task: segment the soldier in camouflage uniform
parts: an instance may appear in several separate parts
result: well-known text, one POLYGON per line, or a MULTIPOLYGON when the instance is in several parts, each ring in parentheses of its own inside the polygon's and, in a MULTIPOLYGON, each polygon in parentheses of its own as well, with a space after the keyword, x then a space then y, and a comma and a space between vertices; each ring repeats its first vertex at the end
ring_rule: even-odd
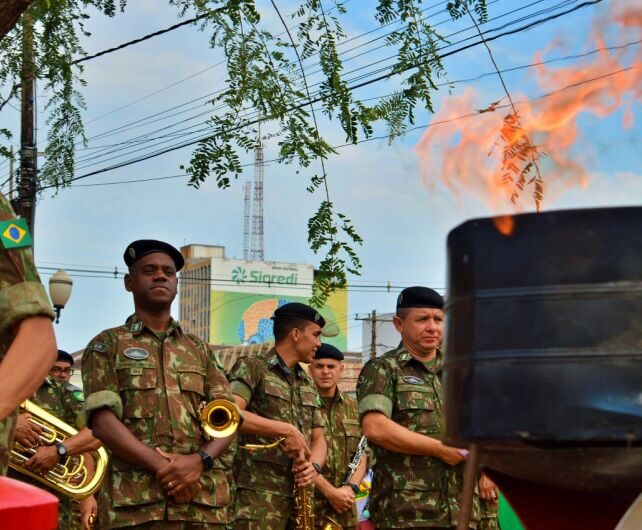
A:
POLYGON ((5 196, 0 193, 0 475, 6 475, 17 415, 17 407, 34 392, 46 375, 56 356, 56 344, 51 321, 54 317, 53 310, 36 271, 31 250, 32 241, 25 219, 17 219, 5 196))
POLYGON ((315 480, 315 501, 314 510, 317 528, 322 528, 330 518, 341 526, 343 530, 355 530, 358 523, 356 505, 356 495, 359 491, 359 486, 367 468, 367 457, 363 458, 355 471, 346 482, 345 479, 361 438, 357 400, 339 391, 338 382, 343 372, 343 355, 334 345, 322 344, 310 366, 310 374, 315 383, 321 399, 323 413, 325 420, 324 434, 328 450, 325 464, 322 469, 322 474, 315 480))
MULTIPOLYGON (((442 429, 442 393, 440 375, 442 356, 439 348, 443 335, 443 298, 436 291, 423 287, 412 287, 403 290, 397 301, 397 313, 392 322, 403 338, 399 347, 366 364, 360 374, 357 388, 362 428, 369 441, 375 457, 374 475, 369 507, 373 524, 379 530, 387 528, 420 528, 443 529, 456 527, 458 518, 465 452, 445 445, 440 440, 442 429)), ((479 520, 479 501, 476 495, 470 526, 475 529, 479 520)))
POLYGON ((238 530, 285 530, 293 527, 295 483, 298 487, 309 487, 317 477, 325 460, 326 446, 323 434, 323 418, 318 405, 318 395, 312 382, 298 362, 310 363, 320 343, 319 339, 325 320, 312 308, 298 302, 282 305, 274 314, 275 347, 264 354, 239 359, 231 370, 230 379, 233 394, 240 408, 245 409, 243 425, 239 429, 239 444, 266 444, 282 438, 283 442, 274 448, 251 452, 239 449, 236 456, 235 473, 237 493, 234 528, 238 530))
POLYGON ((204 403, 220 398, 232 400, 228 384, 207 344, 195 336, 184 332, 178 322, 171 318, 170 309, 177 292, 177 272, 184 264, 182 255, 169 244, 152 240, 140 240, 128 245, 124 258, 130 272, 125 277, 125 288, 133 293, 135 312, 123 325, 103 331, 90 342, 83 355, 83 375, 88 423, 94 434, 111 452, 110 464, 99 498, 99 520, 102 529, 131 527, 164 530, 224 529, 229 521, 229 487, 220 457, 233 441, 233 435, 208 441, 201 430, 200 409, 204 403))
MULTIPOLYGON (((83 418, 84 398, 82 390, 68 382, 73 359, 71 355, 58 349, 58 357, 47 378, 30 399, 33 403, 72 427, 79 428, 83 418)), ((95 439, 87 428, 81 428, 78 434, 54 445, 40 445, 33 456, 24 464, 25 468, 34 473, 44 475, 67 456, 73 456, 97 449, 102 444, 95 439)), ((50 492, 59 498, 59 530, 70 530, 82 528, 79 514, 74 514, 72 499, 51 489, 50 492)), ((35 447, 39 445, 40 427, 29 421, 29 413, 19 415, 15 439, 26 447, 35 447)), ((81 501, 80 513, 91 513, 96 503, 92 495, 81 501)), ((42 483, 27 478, 18 472, 11 470, 9 476, 32 484, 39 487, 43 487, 42 483)))

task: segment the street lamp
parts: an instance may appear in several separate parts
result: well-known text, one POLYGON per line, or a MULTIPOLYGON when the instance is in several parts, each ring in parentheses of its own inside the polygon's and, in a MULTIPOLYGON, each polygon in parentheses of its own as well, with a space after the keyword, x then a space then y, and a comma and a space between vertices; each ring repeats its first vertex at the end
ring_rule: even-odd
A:
POLYGON ((73 283, 72 279, 69 276, 63 269, 59 269, 49 280, 49 292, 52 303, 56 313, 56 318, 55 322, 59 323, 60 312, 65 306, 71 294, 73 283))

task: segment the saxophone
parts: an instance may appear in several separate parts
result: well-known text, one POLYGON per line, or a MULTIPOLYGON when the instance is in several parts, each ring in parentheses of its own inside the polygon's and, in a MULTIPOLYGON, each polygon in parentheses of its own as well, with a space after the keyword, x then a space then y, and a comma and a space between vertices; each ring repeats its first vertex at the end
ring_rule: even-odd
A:
POLYGON ((314 524, 315 518, 313 510, 313 502, 312 487, 295 487, 295 530, 314 530, 315 526, 314 524))

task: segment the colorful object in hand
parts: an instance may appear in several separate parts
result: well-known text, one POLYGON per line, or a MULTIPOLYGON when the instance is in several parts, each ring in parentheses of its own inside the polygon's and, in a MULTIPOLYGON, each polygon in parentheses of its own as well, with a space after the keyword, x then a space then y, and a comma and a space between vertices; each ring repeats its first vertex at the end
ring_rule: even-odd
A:
POLYGON ((4 249, 28 247, 33 244, 32 238, 25 218, 18 218, 0 222, 0 241, 4 249))

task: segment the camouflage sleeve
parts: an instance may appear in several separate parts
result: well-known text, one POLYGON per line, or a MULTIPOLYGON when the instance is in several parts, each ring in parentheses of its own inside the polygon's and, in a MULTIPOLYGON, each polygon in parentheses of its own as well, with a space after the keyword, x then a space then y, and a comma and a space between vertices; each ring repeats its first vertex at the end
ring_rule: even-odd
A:
POLYGON ((233 399, 230 385, 226 378, 215 353, 206 344, 205 346, 208 360, 205 391, 207 400, 210 401, 217 399, 224 399, 233 401, 233 399))
POLYGON ((238 358, 231 371, 229 379, 232 393, 242 397, 249 405, 253 394, 261 380, 261 372, 258 359, 249 357, 238 358))
POLYGON ((92 412, 105 407, 110 408, 120 420, 123 414, 123 406, 119 391, 119 385, 114 363, 116 353, 117 341, 111 332, 103 332, 91 341, 83 353, 82 364, 82 377, 86 396, 85 409, 88 421, 92 412))
POLYGON ((67 423, 75 427, 80 428, 84 426, 85 420, 84 422, 85 417, 84 412, 85 400, 84 395, 81 389, 71 384, 67 384, 64 390, 66 415, 67 423))
MULTIPOLYGON (((0 233, 0 329, 6 329, 31 316, 46 316, 53 319, 55 315, 51 305, 37 273, 30 247, 11 248, 7 250, 4 243, 6 236, 0 233)), ((5 197, 0 192, 0 222, 9 221, 15 218, 13 211, 5 197)))
POLYGON ((359 414, 361 418, 365 413, 375 411, 381 412, 389 418, 392 416, 394 398, 393 393, 393 387, 391 374, 392 372, 387 364, 380 360, 370 360, 363 368, 360 373, 357 384, 357 395, 359 403, 359 414))
POLYGON ((320 408, 317 407, 314 411, 312 421, 312 428, 325 428, 326 422, 325 417, 322 412, 320 408))

